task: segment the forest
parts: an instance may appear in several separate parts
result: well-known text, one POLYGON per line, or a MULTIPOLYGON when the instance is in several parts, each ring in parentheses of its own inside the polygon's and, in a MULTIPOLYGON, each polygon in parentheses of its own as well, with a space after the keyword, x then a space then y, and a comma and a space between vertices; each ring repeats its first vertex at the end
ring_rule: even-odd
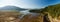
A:
MULTIPOLYGON (((55 4, 57 5, 51 5, 44 7, 46 8, 38 9, 30 10, 30 12, 42 13, 44 15, 49 15, 46 17, 50 19, 51 22, 54 22, 54 20, 52 21, 51 20, 56 18, 56 19, 60 19, 60 4, 55 4), (50 18, 50 16, 51 16, 51 17, 50 18), (51 18, 52 18, 53 19, 51 19, 51 18)), ((55 22, 56 22, 56 21, 55 20, 55 22)))

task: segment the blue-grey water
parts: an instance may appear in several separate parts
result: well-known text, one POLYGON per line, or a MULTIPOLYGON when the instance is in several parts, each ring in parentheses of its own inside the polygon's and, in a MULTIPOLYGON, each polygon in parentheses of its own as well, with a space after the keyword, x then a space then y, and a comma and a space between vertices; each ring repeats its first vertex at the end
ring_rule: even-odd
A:
POLYGON ((38 14, 40 13, 32 13, 28 11, 30 10, 26 10, 24 11, 20 11, 22 15, 21 16, 20 18, 22 18, 26 15, 31 15, 29 14, 33 15, 29 17, 36 16, 40 15, 38 14))

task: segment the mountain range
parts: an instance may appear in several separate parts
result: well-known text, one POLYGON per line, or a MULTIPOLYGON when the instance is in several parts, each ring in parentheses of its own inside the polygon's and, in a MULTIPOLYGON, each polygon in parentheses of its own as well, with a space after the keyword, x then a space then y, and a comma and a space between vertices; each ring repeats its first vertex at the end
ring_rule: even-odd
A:
POLYGON ((1 8, 0 9, 1 10, 18 10, 19 11, 26 10, 28 9, 24 9, 16 6, 5 6, 1 8))

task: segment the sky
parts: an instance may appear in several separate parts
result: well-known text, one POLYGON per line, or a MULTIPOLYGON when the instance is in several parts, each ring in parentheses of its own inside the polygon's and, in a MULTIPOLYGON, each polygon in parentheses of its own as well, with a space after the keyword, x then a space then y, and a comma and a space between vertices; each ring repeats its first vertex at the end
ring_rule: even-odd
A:
POLYGON ((1 7, 9 5, 16 6, 21 8, 32 9, 43 8, 49 5, 57 4, 60 3, 60 0, 0 0, 0 7, 1 7))

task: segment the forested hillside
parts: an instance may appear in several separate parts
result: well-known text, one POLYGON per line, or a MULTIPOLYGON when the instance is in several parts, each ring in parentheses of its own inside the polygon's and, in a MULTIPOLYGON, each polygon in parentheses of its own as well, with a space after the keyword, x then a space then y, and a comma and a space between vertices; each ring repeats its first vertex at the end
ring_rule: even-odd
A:
POLYGON ((47 18, 49 18, 49 19, 51 22, 60 22, 59 19, 60 19, 60 4, 56 4, 56 5, 49 5, 49 6, 47 6, 44 8, 38 10, 36 8, 35 10, 30 10, 30 12, 37 12, 37 13, 40 13, 41 15, 43 14, 44 16, 47 15, 47 18), (41 14, 42 13, 42 14, 41 14))

